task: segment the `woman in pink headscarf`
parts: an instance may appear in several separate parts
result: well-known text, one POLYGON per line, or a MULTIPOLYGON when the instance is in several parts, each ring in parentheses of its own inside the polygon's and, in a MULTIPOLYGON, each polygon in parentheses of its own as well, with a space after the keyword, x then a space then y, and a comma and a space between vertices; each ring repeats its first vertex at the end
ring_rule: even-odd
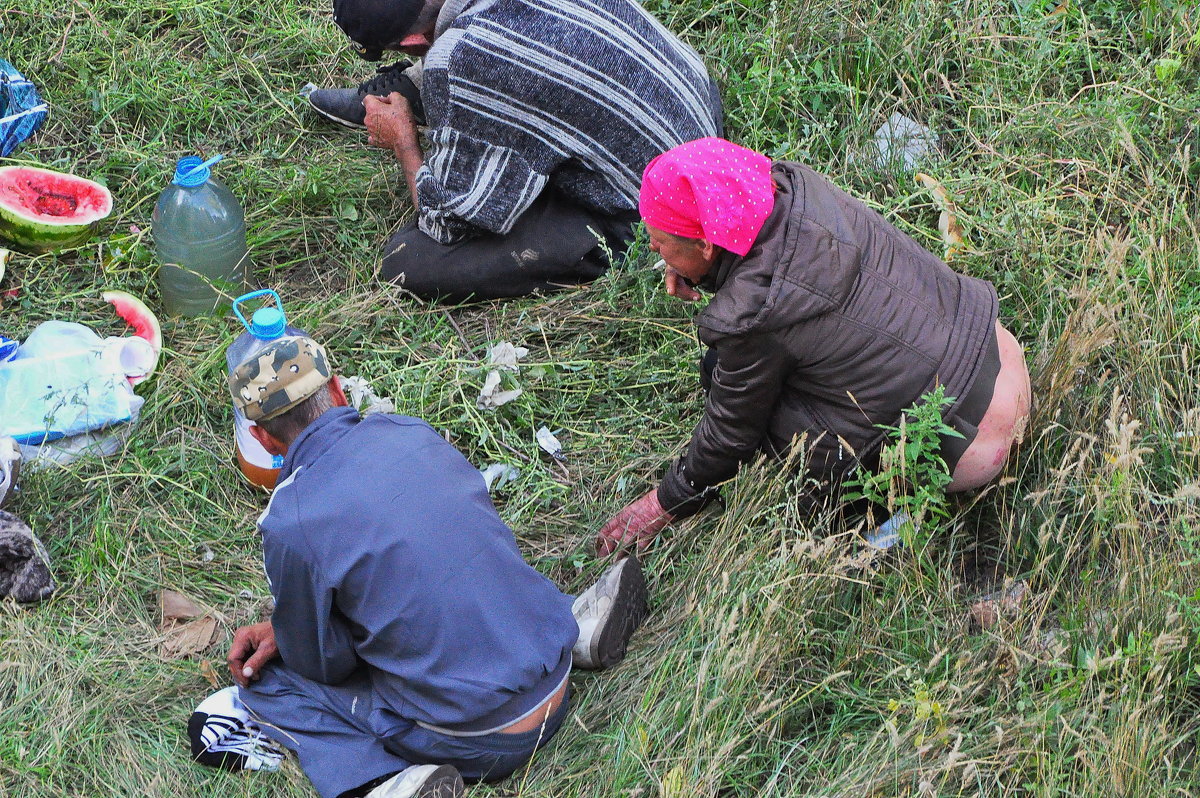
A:
POLYGON ((830 489, 855 465, 875 466, 884 438, 878 425, 897 425, 904 410, 941 384, 952 401, 942 415, 959 436, 943 436, 940 453, 952 475, 949 491, 977 488, 997 477, 1027 418, 1030 404, 1029 377, 1020 345, 997 321, 998 301, 991 283, 959 274, 870 209, 801 163, 779 162, 721 139, 707 138, 683 144, 653 159, 644 172, 639 209, 649 231, 651 247, 665 262, 666 292, 686 300, 698 300, 697 286, 714 294, 695 320, 708 351, 701 374, 707 391, 705 410, 685 453, 672 464, 660 484, 611 519, 600 532, 596 547, 603 555, 631 542, 644 547, 668 522, 694 513, 715 496, 716 487, 760 451, 783 457, 796 444, 804 447, 809 475, 830 489))

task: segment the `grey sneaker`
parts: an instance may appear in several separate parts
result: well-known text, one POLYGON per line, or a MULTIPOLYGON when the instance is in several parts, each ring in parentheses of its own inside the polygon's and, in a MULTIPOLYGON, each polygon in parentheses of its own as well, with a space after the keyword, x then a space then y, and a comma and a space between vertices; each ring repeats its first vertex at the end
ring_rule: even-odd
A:
POLYGON ((643 571, 636 557, 630 556, 613 565, 587 590, 576 598, 571 609, 579 627, 579 636, 573 648, 573 666, 584 669, 602 669, 614 666, 624 658, 629 640, 648 613, 647 589, 643 571))
POLYGON ((449 765, 431 765, 410 766, 370 791, 365 798, 461 798, 464 794, 464 783, 457 769, 449 765))
POLYGON ((319 114, 343 126, 360 129, 364 128, 365 111, 362 100, 368 95, 386 96, 393 92, 400 92, 408 101, 418 122, 422 123, 424 118, 419 91, 411 79, 403 72, 411 66, 410 61, 401 61, 389 66, 378 68, 376 75, 363 82, 356 89, 314 89, 307 97, 310 104, 319 114))

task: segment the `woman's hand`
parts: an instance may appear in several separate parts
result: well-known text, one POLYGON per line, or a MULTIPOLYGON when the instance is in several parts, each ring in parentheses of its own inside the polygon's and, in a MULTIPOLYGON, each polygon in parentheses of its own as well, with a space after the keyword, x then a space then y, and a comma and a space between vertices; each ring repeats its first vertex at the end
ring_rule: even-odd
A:
POLYGON ((686 279, 670 266, 666 266, 664 270, 664 280, 667 293, 672 296, 688 301, 697 301, 702 297, 686 279))
POLYGON ((596 542, 596 551, 599 556, 607 556, 622 548, 635 544, 639 552, 647 548, 661 530, 673 520, 673 516, 665 511, 659 502, 656 489, 652 489, 643 496, 625 507, 600 530, 596 542))

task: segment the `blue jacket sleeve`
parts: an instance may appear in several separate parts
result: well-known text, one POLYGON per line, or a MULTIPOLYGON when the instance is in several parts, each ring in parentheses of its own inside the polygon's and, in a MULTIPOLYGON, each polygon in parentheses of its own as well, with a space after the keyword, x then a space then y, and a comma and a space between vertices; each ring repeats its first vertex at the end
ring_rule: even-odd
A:
POLYGON ((280 655, 287 666, 303 676, 323 684, 337 684, 349 676, 360 664, 351 628, 337 606, 337 591, 323 580, 310 551, 298 551, 287 544, 265 547, 265 565, 276 604, 272 620, 280 655))

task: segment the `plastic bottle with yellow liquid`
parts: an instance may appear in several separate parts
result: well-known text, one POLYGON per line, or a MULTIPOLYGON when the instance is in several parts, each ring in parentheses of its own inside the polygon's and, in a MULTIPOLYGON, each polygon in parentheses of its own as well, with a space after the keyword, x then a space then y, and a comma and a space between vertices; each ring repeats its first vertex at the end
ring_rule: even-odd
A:
MULTIPOLYGON (((241 365, 255 356, 274 341, 285 336, 308 336, 303 330, 288 325, 280 296, 273 290, 266 289, 244 294, 233 301, 233 312, 246 329, 227 350, 226 359, 230 376, 241 365), (240 306, 248 301, 265 297, 273 297, 275 305, 257 308, 248 322, 240 306)), ((243 473, 251 483, 269 490, 274 488, 284 457, 268 453, 250 433, 251 423, 236 406, 234 410, 235 432, 235 446, 238 463, 243 473)))

